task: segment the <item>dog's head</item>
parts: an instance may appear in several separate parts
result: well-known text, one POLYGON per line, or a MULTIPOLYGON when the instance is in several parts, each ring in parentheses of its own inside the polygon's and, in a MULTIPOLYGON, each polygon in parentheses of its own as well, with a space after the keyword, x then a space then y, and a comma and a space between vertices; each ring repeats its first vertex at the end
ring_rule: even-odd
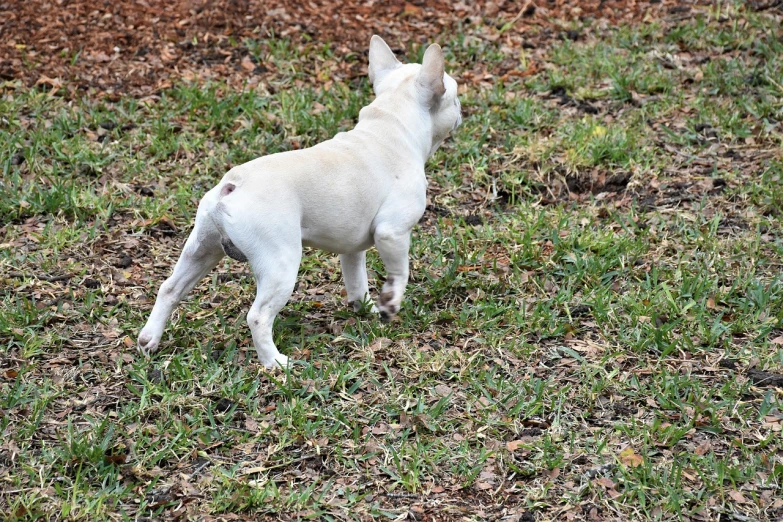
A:
POLYGON ((445 72, 445 63, 443 53, 438 44, 433 44, 428 47, 424 55, 422 64, 401 64, 384 40, 375 34, 371 39, 369 53, 369 79, 378 98, 386 92, 403 93, 429 113, 432 124, 432 146, 430 154, 434 152, 448 135, 462 123, 461 106, 457 94, 457 82, 445 72))

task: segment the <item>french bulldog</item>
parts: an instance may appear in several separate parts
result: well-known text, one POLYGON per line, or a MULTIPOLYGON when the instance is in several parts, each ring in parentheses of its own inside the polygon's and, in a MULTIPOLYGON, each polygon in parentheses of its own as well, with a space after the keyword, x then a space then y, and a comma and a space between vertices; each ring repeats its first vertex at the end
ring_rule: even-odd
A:
POLYGON ((388 273, 377 304, 370 307, 386 321, 398 313, 409 276, 410 233, 425 211, 426 191, 425 162, 462 120, 456 81, 444 71, 444 55, 437 43, 427 47, 422 64, 401 64, 384 40, 375 34, 369 44, 369 78, 376 96, 371 104, 361 109, 356 127, 310 148, 267 155, 233 168, 200 201, 192 231, 170 277, 161 285, 152 312, 137 341, 144 354, 157 350, 168 319, 177 303, 226 255, 249 263, 257 283, 257 295, 246 317, 260 362, 268 368, 288 365, 288 357, 279 352, 273 341, 273 321, 294 290, 304 245, 339 254, 348 302, 357 310, 370 300, 364 252, 374 244, 388 273))

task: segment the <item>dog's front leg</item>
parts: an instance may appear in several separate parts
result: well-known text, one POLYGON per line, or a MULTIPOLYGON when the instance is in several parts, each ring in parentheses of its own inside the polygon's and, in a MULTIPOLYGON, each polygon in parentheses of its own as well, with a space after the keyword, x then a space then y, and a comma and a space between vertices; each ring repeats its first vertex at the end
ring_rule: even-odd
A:
MULTIPOLYGON (((369 290, 366 267, 366 255, 365 250, 357 253, 341 254, 340 259, 342 271, 347 293, 348 302, 353 308, 357 312, 361 310, 364 303, 369 302, 369 290)), ((371 312, 378 313, 378 309, 370 302, 371 312)))
POLYGON ((399 231, 392 227, 379 226, 375 231, 374 238, 376 247, 383 261, 387 273, 387 277, 381 293, 378 306, 382 320, 389 321, 399 311, 409 276, 409 261, 408 257, 411 230, 399 231))

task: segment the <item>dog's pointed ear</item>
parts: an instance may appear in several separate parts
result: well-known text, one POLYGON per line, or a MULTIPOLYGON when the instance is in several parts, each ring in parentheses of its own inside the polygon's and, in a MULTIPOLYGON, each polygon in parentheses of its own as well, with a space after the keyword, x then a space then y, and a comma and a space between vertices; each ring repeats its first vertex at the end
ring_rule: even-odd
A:
POLYGON ((385 74, 395 69, 401 65, 390 48, 382 38, 377 35, 373 35, 370 42, 369 55, 369 78, 375 89, 385 74))
POLYGON ((426 50, 423 58, 422 67, 416 80, 416 85, 423 93, 425 98, 432 103, 438 99, 445 93, 444 77, 445 71, 445 61, 441 47, 437 44, 432 44, 426 50))

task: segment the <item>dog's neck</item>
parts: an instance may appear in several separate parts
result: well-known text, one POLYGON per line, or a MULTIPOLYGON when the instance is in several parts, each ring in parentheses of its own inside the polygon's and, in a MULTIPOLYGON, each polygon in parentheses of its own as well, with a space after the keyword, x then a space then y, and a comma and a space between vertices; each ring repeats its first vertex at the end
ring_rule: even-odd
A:
POLYGON ((382 95, 374 100, 371 104, 361 109, 355 129, 367 131, 376 134, 381 140, 389 138, 389 126, 395 126, 404 140, 413 151, 421 155, 422 162, 426 162, 435 148, 433 147, 432 124, 430 115, 421 109, 416 103, 412 103, 408 100, 401 100, 389 95, 382 95), (377 125, 382 122, 382 126, 377 125))

